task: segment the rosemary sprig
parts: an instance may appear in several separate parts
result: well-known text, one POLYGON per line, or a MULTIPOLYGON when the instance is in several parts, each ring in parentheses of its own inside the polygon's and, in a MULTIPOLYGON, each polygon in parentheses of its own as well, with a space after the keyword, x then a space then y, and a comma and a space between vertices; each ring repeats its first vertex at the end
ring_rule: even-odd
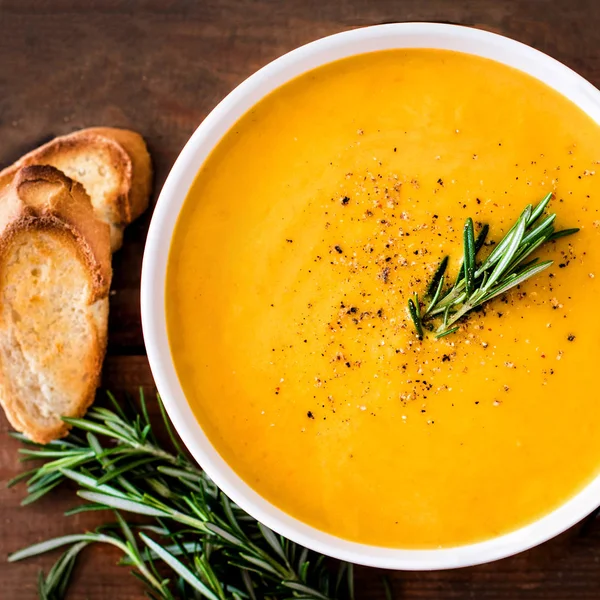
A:
POLYGON ((84 419, 64 419, 83 435, 72 434, 67 438, 43 446, 31 443, 21 434, 14 435, 28 446, 21 450, 25 460, 42 459, 44 464, 16 477, 10 485, 27 478, 28 494, 22 504, 35 501, 66 480, 76 482, 77 495, 87 502, 65 514, 110 509, 116 514, 116 523, 104 526, 93 532, 64 536, 33 545, 10 555, 9 561, 17 561, 65 546, 67 550, 57 561, 46 576, 40 574, 38 589, 40 600, 57 600, 65 595, 72 569, 79 553, 90 544, 99 543, 113 545, 123 553, 122 563, 133 568, 132 572, 146 584, 149 597, 160 600, 203 598, 211 600, 299 599, 308 600, 353 600, 353 566, 342 562, 335 577, 324 564, 324 558, 281 537, 253 519, 230 501, 186 455, 174 435, 161 404, 161 411, 174 449, 168 451, 156 440, 149 418, 144 397, 140 391, 140 408, 129 417, 110 393, 113 410, 94 406, 84 419), (128 525, 121 513, 132 513, 147 516, 148 525, 128 525), (172 572, 169 579, 160 574, 168 569, 172 572))
POLYGON ((576 233, 579 229, 574 228, 554 231, 555 213, 541 219, 552 197, 551 192, 535 207, 528 205, 511 228, 485 259, 477 264, 477 256, 483 246, 489 230, 487 225, 483 226, 475 239, 473 219, 467 218, 463 231, 463 256, 458 275, 453 285, 443 292, 449 258, 444 257, 428 285, 426 295, 430 300, 423 312, 416 293, 408 302, 408 312, 419 339, 423 339, 424 331, 433 317, 442 316, 442 322, 435 331, 435 337, 439 339, 457 331, 459 327, 455 324, 473 310, 529 279, 549 267, 554 262, 550 260, 539 262, 538 257, 528 261, 531 254, 545 243, 576 233))

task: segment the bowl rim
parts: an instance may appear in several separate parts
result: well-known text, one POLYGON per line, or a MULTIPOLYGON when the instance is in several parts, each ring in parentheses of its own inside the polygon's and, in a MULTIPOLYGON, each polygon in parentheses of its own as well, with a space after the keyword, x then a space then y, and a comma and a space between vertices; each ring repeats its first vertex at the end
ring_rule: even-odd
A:
POLYGON ((190 453, 223 492, 258 521, 287 538, 317 552, 350 562, 375 567, 408 570, 448 569, 475 565, 507 557, 535 546, 563 532, 597 508, 600 502, 600 475, 564 504, 533 522, 501 536, 462 546, 433 549, 405 549, 380 547, 349 541, 321 531, 289 515, 261 496, 239 477, 214 448, 195 417, 180 386, 171 355, 166 328, 165 301, 165 281, 168 255, 175 224, 189 189, 202 163, 231 126, 260 99, 284 83, 313 68, 352 55, 393 48, 432 48, 454 50, 485 57, 529 73, 565 96, 600 124, 600 91, 562 63, 524 44, 494 33, 461 26, 436 23, 397 23, 366 27, 338 33, 304 45, 278 58, 250 76, 225 97, 210 113, 192 135, 175 162, 165 182, 155 207, 148 233, 143 259, 141 283, 141 309, 143 333, 151 370, 168 415, 190 453))

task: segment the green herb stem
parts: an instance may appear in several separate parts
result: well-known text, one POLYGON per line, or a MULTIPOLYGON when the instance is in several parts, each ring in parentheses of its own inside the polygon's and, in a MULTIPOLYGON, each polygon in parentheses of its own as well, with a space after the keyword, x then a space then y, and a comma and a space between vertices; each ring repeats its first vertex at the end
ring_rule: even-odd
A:
POLYGON ((38 587, 40 599, 57 600, 65 595, 73 566, 79 553, 90 544, 101 543, 117 546, 125 556, 123 562, 135 568, 132 572, 147 585, 150 597, 165 600, 202 597, 211 600, 281 599, 352 600, 351 568, 341 563, 338 582, 323 564, 321 557, 281 537, 253 519, 230 501, 186 455, 174 435, 161 405, 166 428, 173 443, 173 451, 157 443, 149 418, 144 397, 141 392, 139 409, 128 417, 111 395, 114 409, 92 408, 85 419, 67 419, 70 424, 84 434, 42 446, 30 442, 21 434, 14 435, 28 446, 27 453, 46 462, 27 473, 28 496, 23 503, 39 499, 65 480, 70 480, 78 486, 77 495, 87 502, 68 513, 73 514, 89 510, 112 510, 117 519, 116 527, 106 525, 96 531, 56 538, 16 552, 9 557, 9 561, 17 561, 65 546, 69 547, 46 576, 40 576, 38 587), (122 515, 127 513, 142 515, 149 521, 144 525, 129 526, 122 515), (164 578, 155 567, 159 562, 173 573, 170 578, 164 578))

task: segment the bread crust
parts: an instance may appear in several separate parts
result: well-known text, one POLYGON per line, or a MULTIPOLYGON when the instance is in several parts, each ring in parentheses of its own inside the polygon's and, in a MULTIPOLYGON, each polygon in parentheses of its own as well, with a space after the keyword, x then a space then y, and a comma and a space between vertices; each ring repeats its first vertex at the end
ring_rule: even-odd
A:
MULTIPOLYGON (((65 416, 75 417, 82 416, 93 401, 99 383, 102 364, 106 348, 108 308, 108 295, 112 274, 109 226, 96 216, 90 201, 82 186, 53 167, 33 165, 20 169, 12 179, 12 183, 0 192, 0 266, 4 264, 4 260, 16 240, 29 233, 48 232, 74 250, 88 278, 88 291, 89 321, 92 334, 89 343, 90 354, 86 355, 89 362, 88 376, 77 396, 77 400, 65 416)), ((0 370, 0 401, 12 425, 37 443, 46 443, 67 433, 69 427, 58 418, 42 426, 29 414, 23 398, 13 392, 13 383, 7 375, 6 364, 0 370)), ((45 398, 40 391, 40 401, 45 398)))
POLYGON ((106 127, 95 127, 85 129, 56 138, 25 155, 12 165, 0 171, 0 189, 10 185, 17 172, 25 166, 52 164, 62 157, 79 154, 93 148, 101 148, 109 154, 111 165, 119 174, 119 185, 114 197, 105 199, 108 204, 105 208, 107 214, 100 216, 112 226, 111 245, 113 252, 121 247, 123 228, 138 217, 147 208, 152 185, 152 163, 143 138, 135 132, 129 130, 106 127))
MULTIPOLYGON (((29 418, 28 412, 16 396, 5 394, 7 382, 3 380, 4 375, 0 370, 0 404, 4 409, 7 419, 14 429, 26 435, 31 441, 41 444, 46 444, 67 435, 71 428, 68 424, 61 420, 56 422, 52 426, 41 428, 33 419, 29 418)), ((80 402, 69 415, 63 415, 73 418, 82 418, 95 400, 96 391, 100 383, 102 367, 106 350, 107 342, 106 332, 97 331, 97 337, 89 342, 97 346, 92 366, 92 376, 87 387, 81 394, 80 402)), ((104 310, 107 321, 109 302, 107 297, 98 301, 99 310, 104 310)))
POLYGON ((83 130, 79 133, 85 136, 96 136, 103 139, 109 139, 120 145, 125 151, 131 162, 130 188, 123 193, 126 199, 123 203, 124 219, 122 224, 127 225, 137 218, 147 209, 152 188, 153 169, 150 156, 144 139, 137 133, 129 130, 105 127, 96 127, 83 130))

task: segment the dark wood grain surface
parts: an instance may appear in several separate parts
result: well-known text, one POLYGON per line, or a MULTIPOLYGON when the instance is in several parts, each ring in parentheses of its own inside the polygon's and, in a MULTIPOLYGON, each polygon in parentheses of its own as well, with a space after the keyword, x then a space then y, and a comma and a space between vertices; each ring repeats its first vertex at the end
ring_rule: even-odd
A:
MULTIPOLYGON (((255 70, 285 52, 321 36, 364 25, 401 21, 441 21, 470 25, 502 33, 536 47, 572 67, 600 87, 600 3, 596 0, 253 0, 172 1, 0 0, 0 163, 2 167, 52 136, 95 124, 132 128, 145 135, 155 162, 157 192, 188 136, 222 97, 255 70)), ((600 600, 600 523, 581 524, 554 540, 518 556, 484 566, 454 571, 388 574, 397 597, 404 600, 484 599, 489 600, 600 600)), ((115 255, 108 356, 104 367, 104 385, 117 393, 145 386, 149 392, 154 387, 146 359, 139 315, 140 268, 150 211, 127 230, 123 249, 115 255)), ((95 527, 100 516, 81 515, 63 519, 61 513, 75 501, 67 488, 27 508, 19 507, 23 489, 0 487, 0 599, 34 599, 37 571, 52 564, 51 556, 9 566, 3 560, 8 552, 48 537, 95 527)), ((135 599, 144 597, 136 580, 115 564, 119 554, 109 549, 89 549, 76 571, 76 580, 69 596, 72 600, 135 599)), ((17 454, 18 444, 7 436, 8 423, 0 416, 0 481, 5 482, 21 470, 17 454)), ((384 598, 379 571, 359 569, 357 598, 374 600, 384 598)))

